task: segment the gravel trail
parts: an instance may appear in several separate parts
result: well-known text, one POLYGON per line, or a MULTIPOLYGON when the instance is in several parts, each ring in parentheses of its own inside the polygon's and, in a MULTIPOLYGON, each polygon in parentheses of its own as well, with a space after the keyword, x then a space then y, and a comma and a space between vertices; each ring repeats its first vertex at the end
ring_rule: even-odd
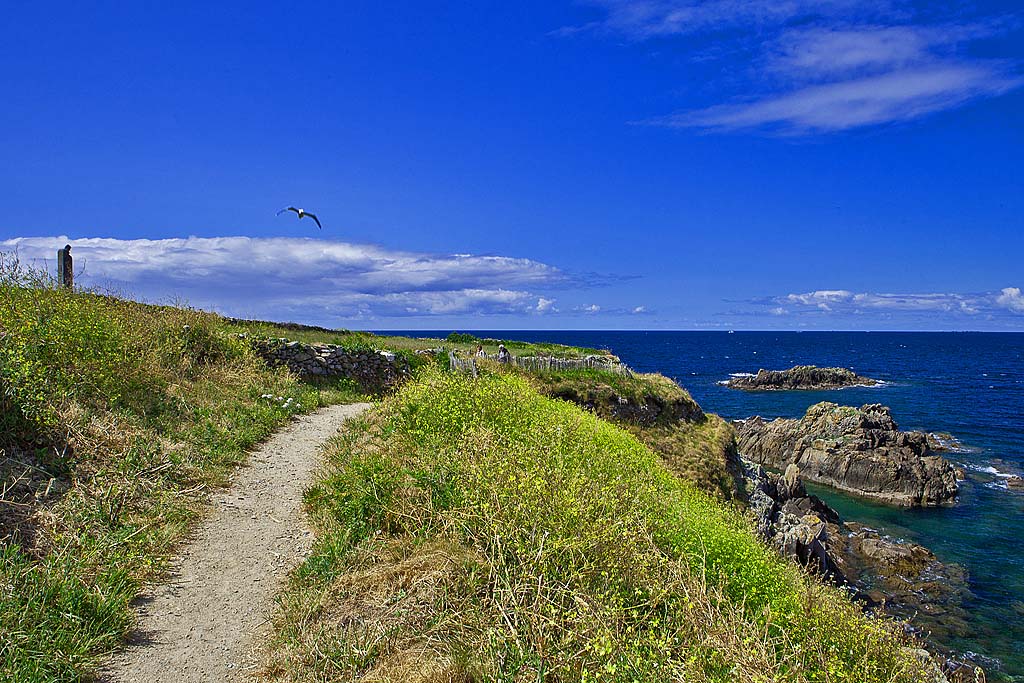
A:
POLYGON ((213 496, 211 510, 192 535, 173 565, 169 581, 144 594, 137 602, 138 625, 127 646, 117 653, 100 673, 101 682, 189 683, 245 680, 257 664, 254 649, 274 607, 274 599, 288 572, 296 566, 309 550, 313 539, 302 512, 302 493, 317 466, 323 442, 335 434, 346 420, 365 411, 371 404, 336 405, 299 418, 267 440, 234 475, 230 487, 213 496))

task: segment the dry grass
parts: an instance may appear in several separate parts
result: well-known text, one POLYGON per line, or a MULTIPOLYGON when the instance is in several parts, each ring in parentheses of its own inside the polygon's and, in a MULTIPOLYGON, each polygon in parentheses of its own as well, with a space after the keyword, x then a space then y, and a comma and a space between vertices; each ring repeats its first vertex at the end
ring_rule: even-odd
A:
POLYGON ((622 425, 629 431, 660 455, 666 466, 676 475, 703 490, 711 493, 724 500, 736 499, 743 491, 735 431, 729 423, 716 415, 707 414, 705 420, 695 423, 683 422, 664 427, 644 428, 628 425, 622 425))

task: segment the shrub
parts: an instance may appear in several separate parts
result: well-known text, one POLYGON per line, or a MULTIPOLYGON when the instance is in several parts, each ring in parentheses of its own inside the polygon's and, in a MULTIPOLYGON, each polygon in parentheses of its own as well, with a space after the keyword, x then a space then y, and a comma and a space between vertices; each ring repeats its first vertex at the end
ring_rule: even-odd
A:
POLYGON ((468 344, 479 343, 480 339, 474 335, 466 333, 451 332, 446 338, 447 342, 455 344, 468 344))

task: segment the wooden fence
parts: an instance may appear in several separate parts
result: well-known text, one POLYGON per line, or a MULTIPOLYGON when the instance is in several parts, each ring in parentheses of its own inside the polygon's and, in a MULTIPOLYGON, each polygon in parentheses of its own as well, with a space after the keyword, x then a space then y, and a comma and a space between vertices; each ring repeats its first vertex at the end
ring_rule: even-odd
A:
MULTIPOLYGON (((543 372, 588 369, 592 369, 630 376, 633 374, 626 365, 619 363, 609 363, 595 357, 579 358, 561 358, 546 356, 506 356, 504 360, 495 354, 487 354, 482 357, 500 362, 506 362, 516 367, 535 372, 543 372)), ((461 357, 453 351, 448 351, 450 370, 469 372, 475 377, 477 376, 476 358, 482 356, 461 357)))
POLYGON ((450 366, 450 370, 454 371, 469 372, 475 379, 478 375, 475 359, 471 357, 465 358, 456 355, 454 351, 449 351, 448 354, 450 366))

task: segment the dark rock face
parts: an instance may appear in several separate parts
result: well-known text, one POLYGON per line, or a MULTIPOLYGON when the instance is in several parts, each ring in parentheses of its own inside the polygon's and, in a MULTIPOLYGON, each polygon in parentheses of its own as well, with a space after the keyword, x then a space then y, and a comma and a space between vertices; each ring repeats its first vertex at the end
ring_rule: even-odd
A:
MULTIPOLYGON (((754 463, 743 461, 748 501, 758 532, 770 546, 836 585, 848 588, 868 610, 884 612, 908 622, 908 628, 921 635, 926 631, 935 642, 948 642, 950 638, 965 635, 969 628, 963 602, 970 596, 966 571, 958 565, 941 563, 927 548, 914 543, 885 536, 867 526, 843 519, 821 499, 806 492, 799 467, 790 464, 784 474, 775 474, 754 463)), ((942 668, 951 680, 961 680, 952 674, 960 668, 974 676, 975 668, 964 664, 959 655, 946 651, 942 668)), ((929 647, 937 651, 944 651, 932 643, 929 647)))
POLYGON ((900 506, 935 506, 953 502, 958 490, 956 471, 950 463, 930 450, 927 435, 920 432, 901 432, 893 419, 889 408, 878 404, 870 404, 855 408, 824 402, 810 407, 802 419, 779 419, 769 422, 753 417, 737 425, 739 452, 750 460, 783 471, 789 464, 796 464, 807 480, 900 506))
POLYGON ((773 474, 752 463, 744 462, 749 508, 753 513, 758 534, 783 554, 796 560, 802 565, 841 586, 848 583, 837 559, 829 550, 830 539, 829 524, 835 525, 840 522, 838 514, 817 497, 808 495, 801 481, 798 468, 791 464, 784 475, 773 474))
POLYGON ((852 386, 865 385, 869 386, 879 384, 876 380, 860 376, 847 368, 820 368, 816 366, 796 366, 787 370, 775 371, 760 369, 755 376, 737 377, 729 380, 726 385, 732 388, 747 390, 813 390, 834 389, 852 386))

